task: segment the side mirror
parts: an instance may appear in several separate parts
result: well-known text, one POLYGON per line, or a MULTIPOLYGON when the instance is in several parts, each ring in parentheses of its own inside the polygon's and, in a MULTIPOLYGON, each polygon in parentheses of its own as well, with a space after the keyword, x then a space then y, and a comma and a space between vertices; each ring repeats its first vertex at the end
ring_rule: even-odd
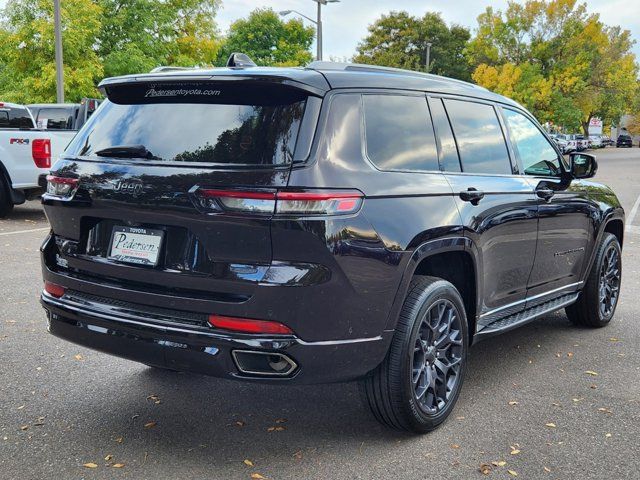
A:
POLYGON ((595 155, 580 153, 571 153, 569 156, 571 173, 573 177, 577 179, 590 178, 595 176, 598 167, 595 155))

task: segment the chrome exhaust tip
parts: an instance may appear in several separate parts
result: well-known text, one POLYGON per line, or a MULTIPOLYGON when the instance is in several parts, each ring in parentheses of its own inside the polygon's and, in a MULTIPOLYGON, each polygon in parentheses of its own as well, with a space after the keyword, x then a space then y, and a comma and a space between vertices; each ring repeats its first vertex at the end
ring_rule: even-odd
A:
POLYGON ((282 353, 264 352, 245 350, 233 350, 232 355, 237 368, 243 374, 255 376, 278 376, 282 377, 290 375, 296 370, 298 366, 294 360, 282 353))

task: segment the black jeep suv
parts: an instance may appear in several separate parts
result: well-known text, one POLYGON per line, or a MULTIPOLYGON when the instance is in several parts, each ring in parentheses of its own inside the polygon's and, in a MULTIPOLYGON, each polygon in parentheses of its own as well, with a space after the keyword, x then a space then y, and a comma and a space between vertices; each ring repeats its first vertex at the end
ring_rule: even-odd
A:
POLYGON ((165 72, 105 79, 100 86, 108 98, 80 131, 51 171, 43 204, 52 228, 42 247, 43 301, 51 334, 85 346, 157 367, 243 380, 294 384, 358 380, 376 418, 391 427, 423 433, 436 427, 450 414, 462 387, 470 343, 512 329, 562 307, 575 324, 600 328, 612 319, 620 293, 623 210, 611 189, 588 180, 598 169, 593 156, 575 153, 567 161, 535 119, 517 103, 470 84, 435 76, 384 68, 319 62, 304 68, 258 68, 253 66, 165 72))

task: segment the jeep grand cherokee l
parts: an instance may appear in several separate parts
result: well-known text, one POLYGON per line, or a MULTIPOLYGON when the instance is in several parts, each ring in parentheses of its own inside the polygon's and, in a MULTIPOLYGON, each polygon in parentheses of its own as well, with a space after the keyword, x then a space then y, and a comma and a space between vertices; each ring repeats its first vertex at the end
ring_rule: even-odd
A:
POLYGON ((392 427, 417 432, 428 432, 446 419, 458 398, 467 366, 467 351, 474 341, 513 329, 561 307, 575 324, 600 328, 612 319, 620 293, 623 212, 613 191, 590 180, 597 168, 594 156, 575 153, 567 162, 534 118, 516 102, 469 84, 435 76, 375 67, 319 62, 304 68, 234 67, 137 75, 106 79, 100 85, 107 98, 53 167, 43 204, 52 228, 42 247, 44 290, 41 297, 51 334, 88 347, 153 366, 241 380, 294 384, 359 380, 375 418, 392 427))

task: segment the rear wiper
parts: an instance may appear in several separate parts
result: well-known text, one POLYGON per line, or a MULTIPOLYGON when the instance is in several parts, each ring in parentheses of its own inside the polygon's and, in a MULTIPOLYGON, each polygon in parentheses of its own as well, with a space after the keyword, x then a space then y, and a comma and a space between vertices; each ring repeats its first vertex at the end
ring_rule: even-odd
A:
POLYGON ((96 151, 95 155, 104 157, 121 158, 136 158, 157 159, 144 145, 125 145, 121 146, 115 146, 109 147, 96 151))

